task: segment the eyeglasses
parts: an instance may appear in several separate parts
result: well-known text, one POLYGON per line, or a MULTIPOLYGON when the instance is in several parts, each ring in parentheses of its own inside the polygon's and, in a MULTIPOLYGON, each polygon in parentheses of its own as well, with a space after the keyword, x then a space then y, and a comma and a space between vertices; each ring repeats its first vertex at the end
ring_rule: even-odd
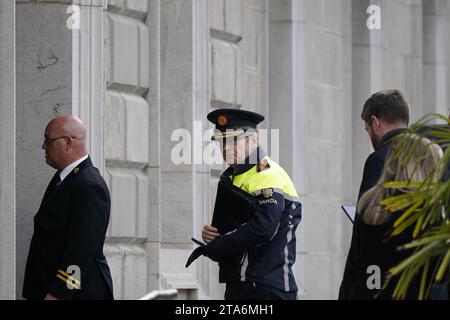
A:
POLYGON ((216 143, 221 146, 230 145, 235 145, 242 140, 244 140, 245 138, 247 142, 248 140, 246 138, 248 137, 230 137, 232 138, 220 139, 215 140, 216 143))
POLYGON ((235 145, 239 142, 243 140, 247 143, 249 142, 249 138, 255 135, 253 134, 249 134, 251 135, 243 135, 225 138, 218 139, 214 140, 217 141, 215 142, 222 146, 225 145, 230 145, 234 144, 235 145))
POLYGON ((44 141, 44 145, 49 145, 54 142, 60 139, 67 138, 77 139, 76 137, 72 136, 59 136, 61 137, 51 138, 45 138, 44 141))

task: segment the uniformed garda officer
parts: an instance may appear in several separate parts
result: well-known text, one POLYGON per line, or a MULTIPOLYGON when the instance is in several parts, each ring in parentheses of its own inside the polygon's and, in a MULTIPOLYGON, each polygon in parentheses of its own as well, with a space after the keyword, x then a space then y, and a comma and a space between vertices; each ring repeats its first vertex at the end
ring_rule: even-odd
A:
MULTIPOLYGON (((254 299, 296 299, 297 287, 292 268, 296 258, 296 242, 295 231, 301 219, 301 206, 297 192, 290 178, 284 170, 267 156, 258 144, 257 125, 265 119, 262 115, 250 111, 231 109, 219 109, 208 114, 208 120, 215 124, 216 128, 213 139, 221 144, 223 156, 229 167, 221 176, 221 181, 226 181, 257 199, 255 209, 249 220, 230 232, 224 233, 215 226, 207 225, 203 227, 202 236, 207 245, 201 246, 195 250, 188 261, 187 266, 200 255, 204 255, 219 263, 219 281, 226 284, 225 300, 254 299)), ((230 207, 230 203, 216 203, 216 206, 230 207)), ((218 193, 216 201, 221 198, 218 193)))

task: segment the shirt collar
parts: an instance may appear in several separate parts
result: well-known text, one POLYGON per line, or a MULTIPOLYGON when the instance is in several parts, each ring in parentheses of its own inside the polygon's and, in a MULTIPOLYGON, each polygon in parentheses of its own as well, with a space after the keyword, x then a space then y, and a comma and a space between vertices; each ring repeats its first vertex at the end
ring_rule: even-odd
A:
POLYGON ((244 173, 251 169, 259 163, 266 155, 265 151, 259 146, 253 153, 246 158, 245 163, 236 165, 231 171, 233 176, 239 175, 244 173))
POLYGON ((391 139, 395 136, 404 132, 407 128, 399 128, 390 131, 386 133, 381 137, 377 147, 375 148, 377 149, 381 147, 387 143, 389 143, 391 139))
POLYGON ((60 176, 61 182, 69 175, 71 171, 77 167, 77 166, 88 158, 88 155, 85 155, 85 156, 81 158, 70 164, 66 167, 60 172, 60 176))

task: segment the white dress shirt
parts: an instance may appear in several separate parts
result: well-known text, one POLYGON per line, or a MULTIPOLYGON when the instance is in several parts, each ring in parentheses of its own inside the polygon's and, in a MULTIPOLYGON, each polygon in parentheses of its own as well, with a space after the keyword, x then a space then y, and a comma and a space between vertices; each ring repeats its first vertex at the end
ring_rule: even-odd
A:
POLYGON ((60 179, 61 179, 60 183, 69 175, 71 171, 75 169, 77 166, 88 158, 88 155, 85 155, 85 156, 77 160, 66 167, 60 172, 60 179))

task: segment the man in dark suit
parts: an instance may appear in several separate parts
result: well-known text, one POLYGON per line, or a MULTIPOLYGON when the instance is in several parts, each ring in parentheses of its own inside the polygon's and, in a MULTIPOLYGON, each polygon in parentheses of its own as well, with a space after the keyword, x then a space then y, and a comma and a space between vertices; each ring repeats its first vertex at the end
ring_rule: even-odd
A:
POLYGON ((73 116, 62 116, 52 120, 46 128, 42 147, 45 151, 46 163, 57 170, 46 190, 40 207, 34 219, 34 230, 26 266, 23 293, 23 298, 52 300, 59 299, 113 299, 112 281, 109 268, 103 253, 103 248, 110 215, 110 198, 108 189, 97 168, 94 167, 87 153, 85 143, 86 131, 81 120, 73 116))
MULTIPOLYGON (((398 90, 385 90, 373 94, 365 103, 361 116, 364 121, 366 130, 370 138, 375 151, 368 157, 365 163, 358 199, 368 190, 376 184, 381 175, 392 138, 405 131, 408 126, 409 122, 410 107, 403 93, 398 90)), ((339 299, 357 299, 359 294, 353 290, 356 279, 361 272, 365 273, 367 270, 360 270, 358 261, 360 257, 359 244, 359 231, 362 221, 361 216, 357 214, 353 226, 353 231, 351 244, 339 293, 339 299)), ((360 297, 365 296, 362 291, 360 297)))

